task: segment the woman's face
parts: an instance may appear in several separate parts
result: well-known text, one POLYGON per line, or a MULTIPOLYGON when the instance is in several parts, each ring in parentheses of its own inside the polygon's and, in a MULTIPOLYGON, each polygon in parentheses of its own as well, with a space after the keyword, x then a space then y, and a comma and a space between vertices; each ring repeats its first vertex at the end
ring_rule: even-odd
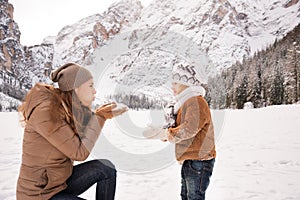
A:
POLYGON ((183 90, 187 88, 188 86, 181 84, 180 83, 172 82, 172 88, 174 95, 176 95, 180 94, 183 90))
POLYGON ((92 103, 95 99, 95 97, 96 91, 94 87, 94 83, 93 79, 90 79, 77 88, 75 88, 75 92, 77 96, 83 105, 87 107, 91 107, 92 103))

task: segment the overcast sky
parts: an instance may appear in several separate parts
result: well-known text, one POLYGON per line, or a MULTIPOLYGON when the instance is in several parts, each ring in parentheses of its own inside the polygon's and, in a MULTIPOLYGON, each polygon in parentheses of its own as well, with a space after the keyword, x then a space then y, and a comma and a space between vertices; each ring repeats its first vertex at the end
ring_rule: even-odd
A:
MULTIPOLYGON (((8 0, 14 7, 14 19, 17 23, 21 32, 21 44, 26 46, 40 44, 46 36, 56 36, 58 33, 64 26, 73 24, 81 19, 97 13, 101 13, 107 10, 110 5, 115 2, 119 2, 119 0, 86 0, 82 1, 66 0, 8 0)), ((140 0, 145 8, 152 0, 140 0)))

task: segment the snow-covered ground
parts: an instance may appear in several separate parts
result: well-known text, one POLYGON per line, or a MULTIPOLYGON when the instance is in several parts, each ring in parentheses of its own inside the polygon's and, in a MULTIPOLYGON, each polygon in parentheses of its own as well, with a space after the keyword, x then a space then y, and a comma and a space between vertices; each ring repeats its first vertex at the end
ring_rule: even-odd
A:
MULTIPOLYGON (((217 158, 214 171, 207 194, 207 200, 242 200, 246 199, 255 200, 296 200, 300 199, 300 137, 299 133, 300 127, 300 105, 291 105, 287 106, 275 106, 259 109, 237 110, 226 110, 224 123, 218 123, 223 132, 217 137, 217 158)), ((174 156, 169 150, 174 146, 155 140, 146 140, 141 138, 141 133, 133 133, 141 128, 150 120, 157 119, 157 115, 147 111, 129 111, 128 115, 122 117, 130 120, 129 127, 134 127, 133 131, 122 124, 122 120, 114 120, 107 122, 102 135, 96 145, 96 151, 89 159, 102 157, 99 146, 103 145, 103 157, 107 157, 115 163, 118 170, 116 200, 145 200, 180 199, 180 165, 171 158, 166 160, 164 156, 174 156), (152 157, 157 158, 156 162, 150 163, 152 157), (123 157, 131 159, 124 161, 123 157), (161 153, 165 155, 160 157, 161 153)), ((22 134, 23 130, 18 123, 17 113, 0 113, 0 159, 0 200, 15 200, 15 190, 21 155, 22 134)), ((82 195, 83 198, 94 199, 94 187, 82 195)))

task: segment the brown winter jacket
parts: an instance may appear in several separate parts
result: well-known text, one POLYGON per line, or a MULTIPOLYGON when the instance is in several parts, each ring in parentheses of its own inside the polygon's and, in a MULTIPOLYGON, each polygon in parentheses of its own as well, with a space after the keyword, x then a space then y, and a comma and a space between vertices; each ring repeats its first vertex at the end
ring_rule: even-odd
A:
MULTIPOLYGON (((25 117, 26 123, 23 139, 23 151, 22 160, 19 177, 17 185, 17 200, 47 200, 57 193, 67 188, 66 181, 72 173, 73 165, 73 161, 83 161, 88 157, 104 124, 105 120, 91 113, 90 118, 84 130, 79 130, 75 131, 66 120, 66 110, 59 99, 54 94, 52 86, 42 85, 35 85, 30 92, 26 99, 25 117)), ((83 113, 84 107, 80 105, 83 113)), ((77 121, 83 121, 83 118, 77 121)))
POLYGON ((176 157, 178 161, 191 160, 208 160, 216 157, 215 145, 214 136, 214 130, 211 116, 210 109, 205 99, 201 96, 197 96, 189 99, 182 105, 178 112, 176 120, 176 128, 168 128, 171 136, 171 140, 175 143, 176 153, 176 157))

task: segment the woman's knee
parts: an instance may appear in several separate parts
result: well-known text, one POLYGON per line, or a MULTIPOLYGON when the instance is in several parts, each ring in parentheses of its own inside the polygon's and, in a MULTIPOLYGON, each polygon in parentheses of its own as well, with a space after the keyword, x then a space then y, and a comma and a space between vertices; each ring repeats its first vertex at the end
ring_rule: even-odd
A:
POLYGON ((117 171, 116 170, 114 165, 111 161, 104 159, 98 159, 93 161, 96 166, 95 165, 95 169, 99 170, 100 173, 105 175, 106 178, 115 178, 116 176, 117 171))

